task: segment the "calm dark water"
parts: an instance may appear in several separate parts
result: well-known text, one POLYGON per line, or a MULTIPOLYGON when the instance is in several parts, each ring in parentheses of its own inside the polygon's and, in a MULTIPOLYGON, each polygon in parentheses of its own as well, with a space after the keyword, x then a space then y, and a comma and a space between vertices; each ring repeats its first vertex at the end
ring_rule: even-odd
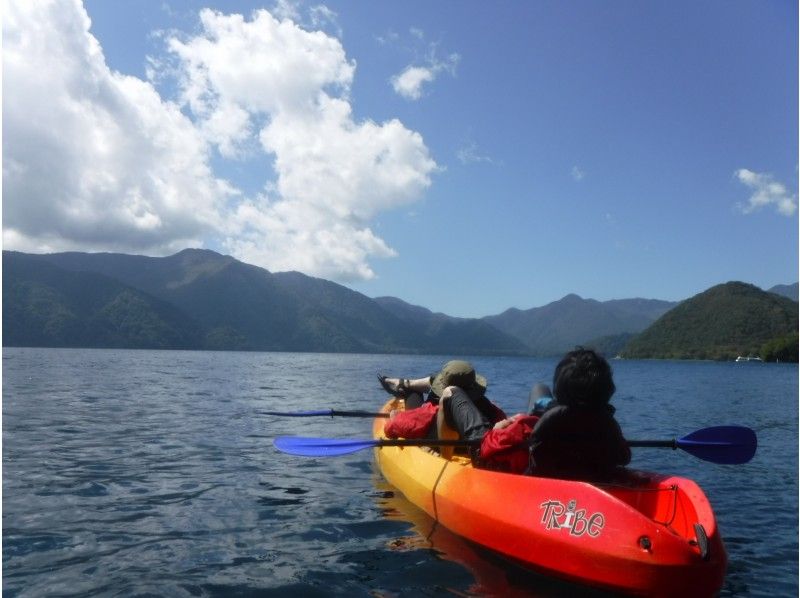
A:
MULTIPOLYGON (((370 450, 332 459, 306 459, 279 454, 270 441, 283 434, 369 438, 370 420, 273 418, 262 413, 265 409, 376 408, 386 399, 376 382, 375 371, 413 375, 437 370, 444 358, 415 356, 18 349, 3 349, 3 594, 9 596, 121 595, 128 596, 309 596, 504 595, 565 596, 598 594, 516 569, 437 526, 391 489, 375 470, 370 450)), ((704 488, 715 509, 731 561, 722 596, 798 596, 798 372, 797 365, 614 361, 617 416, 628 438, 672 438, 709 425, 740 423, 756 429, 760 448, 751 464, 736 466, 713 465, 678 450, 637 449, 632 466, 691 477, 704 488)), ((478 370, 490 379, 490 396, 510 413, 523 409, 531 383, 550 379, 555 361, 514 358, 473 358, 478 370)))

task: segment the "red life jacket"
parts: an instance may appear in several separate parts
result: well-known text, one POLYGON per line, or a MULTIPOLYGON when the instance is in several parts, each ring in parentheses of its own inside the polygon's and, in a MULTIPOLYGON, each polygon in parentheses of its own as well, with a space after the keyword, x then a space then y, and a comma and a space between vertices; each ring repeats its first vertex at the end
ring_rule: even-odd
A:
POLYGON ((438 406, 426 401, 421 407, 413 409, 396 412, 394 416, 388 420, 384 428, 384 432, 388 438, 405 438, 409 439, 418 438, 422 438, 426 436, 430 427, 435 421, 438 409, 438 406))
POLYGON ((480 448, 480 459, 487 468, 505 472, 521 474, 525 472, 529 463, 528 440, 539 417, 540 416, 525 416, 518 418, 507 427, 500 429, 491 429, 484 435, 480 448))
MULTIPOLYGON (((434 424, 439 407, 427 401, 419 408, 396 412, 395 416, 389 419, 384 428, 384 432, 388 438, 423 438, 427 436, 431 425, 434 424)), ((505 419, 506 415, 502 410, 491 402, 487 401, 492 424, 505 419)))

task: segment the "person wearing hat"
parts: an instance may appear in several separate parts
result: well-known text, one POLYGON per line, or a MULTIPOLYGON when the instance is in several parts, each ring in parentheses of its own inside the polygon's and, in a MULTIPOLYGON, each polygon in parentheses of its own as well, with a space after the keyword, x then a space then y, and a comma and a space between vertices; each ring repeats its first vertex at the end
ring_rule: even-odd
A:
POLYGON ((496 423, 506 418, 505 413, 485 396, 487 385, 486 378, 477 373, 469 361, 453 360, 446 362, 439 372, 429 377, 412 380, 377 376, 384 389, 391 394, 404 397, 406 402, 406 411, 394 413, 385 427, 385 433, 390 437, 449 437, 448 428, 455 431, 461 439, 480 439, 496 423), (421 397, 427 392, 427 400, 421 397), (435 418, 436 428, 432 426, 435 418))

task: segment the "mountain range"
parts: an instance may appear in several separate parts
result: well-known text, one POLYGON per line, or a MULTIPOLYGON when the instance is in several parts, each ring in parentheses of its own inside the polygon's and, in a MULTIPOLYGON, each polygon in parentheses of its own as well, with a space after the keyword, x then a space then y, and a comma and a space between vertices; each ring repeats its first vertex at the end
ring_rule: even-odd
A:
MULTIPOLYGON (((71 252, 42 255, 3 251, 3 346, 52 346, 341 352, 384 352, 462 355, 555 355, 582 343, 610 347, 614 352, 675 307, 677 303, 650 299, 626 299, 602 302, 570 295, 545 306, 523 310, 512 308, 498 315, 477 319, 451 317, 392 297, 370 298, 336 283, 295 272, 274 273, 209 250, 190 249, 162 258, 120 254, 71 252)), ((776 292, 797 294, 797 284, 776 288, 776 292)))
POLYGON ((615 336, 640 332, 677 304, 672 302, 649 299, 632 299, 601 302, 591 299, 584 299, 574 294, 569 294, 560 300, 541 307, 524 310, 513 308, 495 316, 490 316, 483 319, 498 329, 518 339, 538 355, 558 354, 571 347, 580 344, 594 344, 593 340, 603 337, 615 336))
POLYGON ((411 326, 382 307, 377 301, 335 283, 295 272, 273 273, 212 251, 191 249, 163 258, 116 254, 65 253, 40 255, 3 251, 3 344, 7 346, 52 346, 341 352, 463 353, 478 347, 483 354, 523 354, 527 350, 521 343, 478 320, 451 320, 434 327, 411 326))

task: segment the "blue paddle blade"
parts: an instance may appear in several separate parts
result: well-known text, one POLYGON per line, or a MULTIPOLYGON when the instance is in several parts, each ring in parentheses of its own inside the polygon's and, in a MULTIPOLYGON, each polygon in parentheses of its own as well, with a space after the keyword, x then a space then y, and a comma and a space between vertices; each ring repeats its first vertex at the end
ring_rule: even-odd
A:
POLYGON ((273 442, 276 449, 285 453, 298 456, 321 457, 333 457, 351 453, 378 445, 381 441, 375 440, 359 440, 324 438, 302 437, 278 437, 273 442))
POLYGON ((715 426, 696 431, 676 441, 677 447, 698 457, 711 462, 723 464, 741 464, 749 462, 753 457, 757 448, 757 438, 755 433, 752 429, 741 426, 715 426))

